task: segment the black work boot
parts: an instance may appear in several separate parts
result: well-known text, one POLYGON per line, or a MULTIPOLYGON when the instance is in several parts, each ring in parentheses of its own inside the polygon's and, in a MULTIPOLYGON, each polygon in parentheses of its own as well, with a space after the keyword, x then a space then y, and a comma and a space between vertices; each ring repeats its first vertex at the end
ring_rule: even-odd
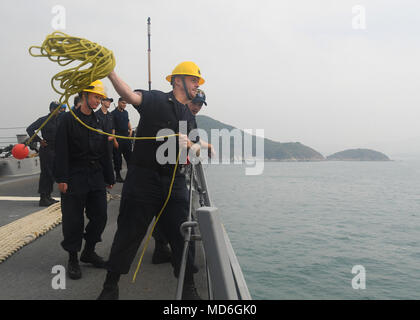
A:
POLYGON ((197 291, 194 281, 192 277, 188 277, 190 278, 185 278, 183 288, 182 296, 182 300, 202 300, 197 291))
POLYGON ((41 207, 47 207, 51 205, 53 203, 48 199, 48 195, 43 193, 44 194, 40 194, 40 198, 39 205, 41 207))
POLYGON ((118 282, 120 278, 120 274, 108 271, 105 282, 104 281, 103 289, 99 296, 98 296, 97 300, 118 300, 119 298, 119 293, 118 282))
POLYGON ((106 264, 106 263, 103 259, 103 258, 97 255, 94 250, 96 244, 92 244, 86 243, 83 252, 82 252, 80 257, 80 261, 86 263, 91 263, 94 267, 99 268, 105 268, 106 264))
POLYGON ((155 247, 152 258, 152 264, 159 264, 171 262, 171 252, 167 244, 158 240, 157 242, 155 238, 155 247))
POLYGON ((116 171, 116 182, 123 183, 124 181, 124 180, 121 176, 120 171, 116 171))
POLYGON ((49 195, 48 193, 47 198, 50 202, 52 204, 58 203, 59 201, 52 198, 50 193, 49 195))
POLYGON ((69 257, 67 272, 70 279, 76 280, 81 278, 82 276, 81 270, 78 259, 77 258, 77 252, 69 252, 70 259, 69 257))

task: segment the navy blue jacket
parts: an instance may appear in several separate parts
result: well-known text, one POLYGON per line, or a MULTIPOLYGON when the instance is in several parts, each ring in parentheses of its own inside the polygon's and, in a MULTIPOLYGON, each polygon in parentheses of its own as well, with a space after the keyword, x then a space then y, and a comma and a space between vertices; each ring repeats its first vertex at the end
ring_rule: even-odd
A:
MULTIPOLYGON (((108 151, 107 136, 88 129, 81 124, 69 112, 64 114, 63 118, 58 127, 56 138, 55 178, 58 183, 68 182, 72 175, 86 168, 93 169, 101 168, 103 172, 104 182, 108 185, 114 185, 115 181, 110 154, 108 151)), ((103 130, 103 124, 99 118, 98 119, 93 111, 90 115, 83 114, 79 109, 74 111, 75 115, 88 125, 96 129, 103 130)))
MULTIPOLYGON (((142 92, 142 103, 138 106, 134 106, 140 114, 140 119, 136 133, 136 137, 156 137, 160 129, 169 129, 176 133, 180 133, 188 134, 193 127, 192 123, 194 120, 188 107, 175 99, 172 91, 167 93, 156 90, 149 91, 143 90, 136 90, 142 92), (186 130, 180 129, 180 121, 188 122, 186 130)), ((155 168, 161 167, 156 158, 156 153, 160 145, 166 142, 167 138, 162 141, 152 140, 136 140, 135 143, 133 153, 130 159, 131 163, 142 167, 155 168)), ((177 143, 177 154, 179 149, 178 141, 177 143)), ((178 140, 176 136, 173 138, 178 140)))
MULTIPOLYGON (((58 126, 64 114, 59 114, 52 117, 47 123, 41 130, 42 138, 47 141, 49 147, 52 148, 54 147, 56 134, 58 126)), ((41 117, 27 127, 26 131, 31 138, 50 115, 49 113, 48 115, 41 117)), ((41 142, 41 138, 37 135, 32 141, 41 142)))

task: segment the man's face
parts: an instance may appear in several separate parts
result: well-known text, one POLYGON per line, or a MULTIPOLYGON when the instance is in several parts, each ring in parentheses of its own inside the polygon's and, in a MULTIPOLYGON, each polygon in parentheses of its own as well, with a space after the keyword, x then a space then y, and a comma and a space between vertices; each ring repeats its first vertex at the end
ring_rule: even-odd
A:
POLYGON ((102 104, 101 102, 102 106, 104 106, 107 110, 110 106, 111 102, 108 100, 102 100, 102 104))
POLYGON ((200 104, 193 103, 189 103, 188 106, 192 114, 195 116, 198 114, 202 107, 202 103, 200 104))
POLYGON ((126 107, 127 102, 123 100, 119 101, 118 102, 118 108, 122 109, 123 111, 126 107))
MULTIPOLYGON (((194 98, 196 96, 198 88, 199 88, 199 78, 195 76, 185 76, 185 82, 186 88, 191 98, 194 98)), ((180 84, 183 89, 182 79, 180 76, 178 82, 180 84)))

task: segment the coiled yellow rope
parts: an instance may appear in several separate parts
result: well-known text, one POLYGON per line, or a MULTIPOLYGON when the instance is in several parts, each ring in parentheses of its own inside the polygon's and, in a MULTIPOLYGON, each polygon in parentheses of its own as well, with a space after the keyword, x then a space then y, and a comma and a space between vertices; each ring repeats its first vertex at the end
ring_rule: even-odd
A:
MULTIPOLYGON (((57 112, 61 105, 66 104, 74 118, 81 124, 87 128, 98 133, 122 139, 143 140, 155 140, 180 135, 175 134, 157 137, 129 137, 116 135, 102 131, 87 125, 75 115, 69 104, 69 98, 73 95, 77 94, 87 88, 93 81, 104 78, 113 70, 116 64, 113 52, 98 44, 82 38, 73 37, 61 32, 55 32, 47 36, 45 40, 41 46, 31 46, 29 49, 29 54, 34 57, 46 57, 50 60, 57 63, 61 66, 66 66, 74 62, 81 61, 78 65, 60 72, 55 75, 51 80, 52 89, 60 95, 60 105, 53 113, 57 112), (41 52, 35 55, 32 51, 33 49, 37 49, 41 52), (59 83, 59 88, 55 87, 57 82, 59 83)), ((134 283, 138 272, 150 239, 156 225, 170 198, 177 168, 178 167, 181 149, 178 154, 171 181, 168 194, 161 210, 157 215, 144 247, 132 280, 134 283)), ((31 141, 52 116, 52 114, 34 134, 29 141, 31 141)))
POLYGON ((68 35, 61 32, 55 32, 48 35, 41 46, 30 46, 29 53, 35 57, 46 57, 50 60, 57 63, 61 66, 66 66, 77 61, 81 61, 78 65, 58 73, 51 79, 51 84, 55 92, 61 95, 60 102, 68 101, 69 97, 78 93, 85 89, 94 81, 106 77, 114 68, 116 63, 113 52, 98 44, 82 38, 74 37, 68 35), (40 53, 38 54, 31 53, 34 48, 39 49, 40 53), (59 89, 56 86, 56 82, 60 82, 59 89))
MULTIPOLYGON (((114 69, 116 64, 113 52, 104 47, 83 38, 73 37, 61 32, 54 32, 48 35, 41 46, 31 46, 29 49, 29 54, 34 57, 46 57, 50 60, 57 63, 61 66, 66 66, 75 62, 80 61, 79 65, 73 67, 60 72, 51 78, 51 84, 54 91, 60 95, 59 101, 61 105, 66 104, 74 118, 84 126, 90 130, 106 135, 122 139, 139 140, 143 140, 160 139, 174 136, 178 136, 178 134, 169 135, 157 137, 133 137, 121 136, 101 131, 87 125, 76 116, 70 107, 69 98, 87 88, 93 81, 104 78, 114 69), (40 53, 36 54, 31 51, 38 49, 40 53), (60 85, 57 89, 57 81, 60 85)), ((47 123, 49 119, 47 119, 38 130, 35 134, 47 123)), ((33 136, 29 141, 32 141, 33 136)))

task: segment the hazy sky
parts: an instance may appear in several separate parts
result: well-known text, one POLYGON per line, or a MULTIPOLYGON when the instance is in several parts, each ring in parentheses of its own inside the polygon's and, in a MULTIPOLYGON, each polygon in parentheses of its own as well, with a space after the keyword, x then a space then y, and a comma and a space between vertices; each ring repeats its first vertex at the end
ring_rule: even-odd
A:
MULTIPOLYGON (((50 25, 55 15, 51 11, 55 5, 62 5, 66 10, 66 28, 63 32, 97 42, 114 51, 117 63, 116 72, 133 88, 147 88, 147 16, 152 18, 152 88, 164 91, 172 90, 165 78, 180 61, 192 60, 198 64, 206 81, 202 88, 208 96, 208 104, 201 113, 243 129, 265 129, 265 137, 282 142, 298 141, 313 148, 326 155, 349 148, 367 147, 390 154, 420 154, 420 19, 420 2, 375 0, 365 1, 330 0, 274 1, 181 0, 151 1, 93 1, 2 0, 0 4, 1 76, 1 107, 0 127, 25 126, 48 112, 49 101, 59 98, 51 89, 50 78, 64 69, 44 58, 33 58, 28 53, 29 46, 41 44, 47 35, 54 31, 50 25), (362 19, 361 7, 365 12, 365 29, 362 19)), ((128 106, 132 123, 137 126, 139 116, 132 107, 128 106)), ((106 78, 107 93, 114 98, 118 97, 106 78)))

